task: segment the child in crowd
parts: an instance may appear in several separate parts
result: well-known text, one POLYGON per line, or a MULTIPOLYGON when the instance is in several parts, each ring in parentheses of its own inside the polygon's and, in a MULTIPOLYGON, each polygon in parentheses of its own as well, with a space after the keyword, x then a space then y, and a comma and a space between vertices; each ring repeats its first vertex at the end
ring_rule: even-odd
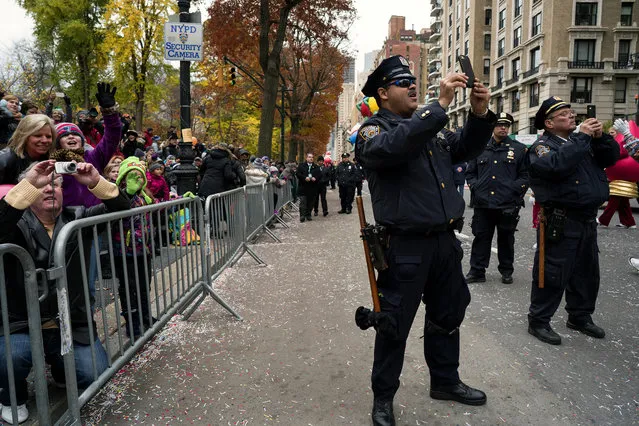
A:
POLYGON ((160 162, 152 162, 149 167, 146 177, 147 177, 147 186, 155 199, 160 202, 169 200, 169 188, 164 176, 164 165, 160 162))

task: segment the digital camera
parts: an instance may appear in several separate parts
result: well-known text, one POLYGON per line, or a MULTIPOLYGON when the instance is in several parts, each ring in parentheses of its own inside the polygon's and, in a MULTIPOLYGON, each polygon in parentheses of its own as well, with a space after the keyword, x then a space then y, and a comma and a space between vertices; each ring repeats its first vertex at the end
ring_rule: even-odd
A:
POLYGON ((58 174, 73 174, 77 173, 77 166, 75 162, 56 162, 55 165, 55 172, 58 174))

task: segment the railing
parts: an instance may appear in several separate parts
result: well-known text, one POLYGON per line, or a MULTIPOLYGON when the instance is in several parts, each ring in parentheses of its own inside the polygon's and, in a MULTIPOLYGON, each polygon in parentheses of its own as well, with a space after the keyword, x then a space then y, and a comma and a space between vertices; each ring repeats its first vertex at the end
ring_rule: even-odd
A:
POLYGON ((495 86, 491 87, 491 91, 495 91, 501 89, 503 85, 503 83, 501 82, 497 82, 495 86))
POLYGON ((539 71, 539 66, 533 68, 528 71, 527 71, 523 74, 523 78, 527 78, 538 73, 539 71))
MULTIPOLYGON (((265 264, 247 244, 263 233, 280 242, 269 226, 276 223, 288 227, 283 217, 292 217, 288 210, 294 209, 290 185, 276 186, 270 183, 260 185, 253 185, 209 196, 206 200, 188 198, 80 219, 69 223, 56 232, 53 249, 53 266, 46 271, 45 288, 50 288, 49 302, 57 300, 61 348, 64 364, 67 410, 58 421, 62 424, 81 423, 81 407, 102 390, 112 376, 131 360, 138 350, 159 332, 176 313, 186 320, 209 295, 239 320, 243 318, 213 290, 213 282, 223 271, 247 253, 259 264, 265 264), (81 376, 77 373, 75 356, 86 357, 81 376), (95 259, 96 273, 92 275, 89 259, 91 250, 98 254, 95 259), (78 332, 87 345, 77 345, 78 332)), ((17 256, 22 266, 28 298, 30 337, 35 370, 37 411, 42 425, 51 425, 46 378, 35 267, 28 253, 18 246, 0 245, 0 303, 5 337, 10 337, 8 307, 13 302, 7 299, 5 281, 6 264, 2 259, 7 253, 17 256)), ((9 390, 14 411, 22 401, 17 401, 12 376, 14 369, 9 361, 9 390)))
POLYGON ((578 104, 586 103, 590 103, 592 98, 592 91, 571 91, 571 102, 574 103, 580 103, 578 104))
POLYGON ((505 84, 505 86, 508 86, 517 83, 519 80, 519 76, 516 76, 511 79, 506 81, 505 84))
POLYGON ((639 62, 626 60, 626 61, 613 62, 613 69, 622 69, 635 70, 639 69, 639 62))
POLYGON ((603 69, 604 67, 604 62, 599 62, 591 61, 582 60, 578 61, 569 61, 568 64, 568 68, 571 69, 603 69))

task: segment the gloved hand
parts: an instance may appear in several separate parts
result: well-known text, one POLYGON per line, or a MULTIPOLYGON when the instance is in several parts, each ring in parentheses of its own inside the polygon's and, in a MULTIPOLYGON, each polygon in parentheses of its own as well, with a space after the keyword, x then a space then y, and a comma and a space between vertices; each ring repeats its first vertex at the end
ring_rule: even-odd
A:
POLYGON ((185 198, 197 198, 197 196, 190 191, 186 192, 185 192, 182 197, 185 198))
POLYGON ((142 188, 144 184, 144 178, 138 173, 132 171, 127 174, 126 179, 126 191, 128 195, 133 195, 139 192, 142 188))
POLYGON ((629 138, 627 137, 632 137, 632 135, 629 129, 628 121, 624 119, 619 119, 619 118, 614 121, 613 127, 620 133, 624 135, 624 139, 629 138))
POLYGON ((98 83, 97 86, 98 91, 95 95, 101 108, 110 108, 116 105, 115 94, 117 89, 114 85, 112 89, 109 83, 98 83))

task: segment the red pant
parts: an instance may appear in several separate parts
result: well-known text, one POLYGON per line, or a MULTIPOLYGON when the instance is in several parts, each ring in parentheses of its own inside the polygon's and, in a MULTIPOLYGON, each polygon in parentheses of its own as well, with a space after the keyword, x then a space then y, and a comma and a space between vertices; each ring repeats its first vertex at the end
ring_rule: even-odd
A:
POLYGON ((618 210, 620 223, 627 227, 636 225, 629 202, 629 198, 611 195, 608 202, 607 206, 602 214, 599 218, 599 222, 604 225, 608 226, 614 213, 618 210))

